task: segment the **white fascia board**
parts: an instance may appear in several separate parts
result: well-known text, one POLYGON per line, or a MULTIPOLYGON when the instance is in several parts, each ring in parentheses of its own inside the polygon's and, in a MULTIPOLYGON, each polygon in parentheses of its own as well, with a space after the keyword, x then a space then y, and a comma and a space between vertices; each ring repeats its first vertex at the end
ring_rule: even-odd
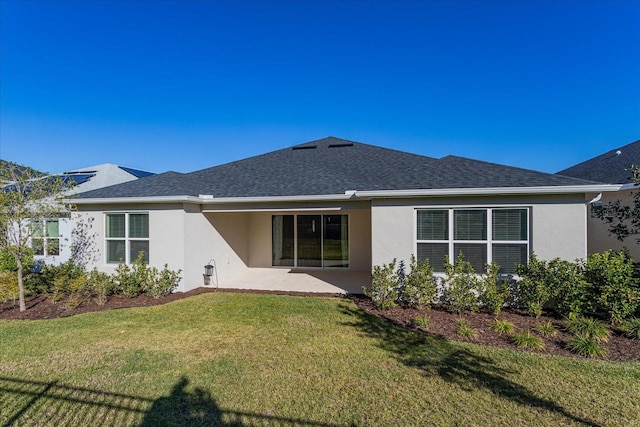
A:
POLYGON ((116 204, 138 204, 147 203, 151 204, 166 203, 191 203, 200 204, 204 206, 210 205, 227 204, 231 203, 244 204, 267 202, 298 202, 321 201, 342 201, 354 199, 354 194, 324 195, 277 196, 253 197, 225 197, 217 198, 207 195, 200 195, 199 197, 189 196, 168 196, 146 197, 95 198, 79 199, 70 198, 68 202, 77 205, 116 204))
POLYGON ((599 185, 554 186, 526 187, 506 187, 484 188, 460 188, 438 189, 395 190, 356 191, 357 198, 387 198, 410 197, 441 196, 463 196, 486 195, 515 195, 538 194, 562 194, 604 192, 609 192, 618 191, 622 185, 597 184, 599 185))
POLYGON ((629 183, 625 184, 622 184, 621 188, 618 190, 622 191, 627 190, 631 190, 639 188, 639 186, 634 183, 629 183))
POLYGON ((164 203, 200 203, 202 202, 200 198, 191 196, 158 196, 154 197, 129 197, 107 198, 70 198, 66 201, 75 205, 115 204, 145 204, 149 203, 153 204, 164 203))
POLYGON ((367 191, 349 190, 342 194, 314 195, 244 197, 223 197, 217 198, 209 195, 191 196, 122 197, 116 198, 96 198, 78 199, 71 198, 67 201, 76 205, 114 204, 133 204, 186 203, 200 204, 204 206, 223 204, 251 204, 255 203, 333 201, 340 201, 376 198, 394 198, 452 196, 497 195, 555 194, 595 193, 619 191, 623 184, 598 184, 596 185, 557 186, 531 187, 463 188, 433 189, 389 190, 377 190, 367 191))

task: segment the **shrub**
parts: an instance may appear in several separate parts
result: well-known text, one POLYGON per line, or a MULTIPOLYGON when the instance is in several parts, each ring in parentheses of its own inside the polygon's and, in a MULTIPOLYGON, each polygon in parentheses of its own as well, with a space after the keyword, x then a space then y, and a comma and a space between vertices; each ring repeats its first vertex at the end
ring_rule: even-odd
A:
MULTIPOLYGON (((0 271, 16 271, 18 267, 15 259, 13 255, 5 247, 0 250, 0 271)), ((21 258, 23 269, 25 273, 29 271, 33 268, 33 252, 30 248, 25 248, 25 254, 21 258)))
POLYGON ((536 349, 543 349, 544 345, 543 341, 538 337, 534 335, 533 336, 529 330, 525 332, 520 332, 515 334, 512 338, 512 342, 517 346, 521 348, 536 349))
POLYGON ((476 338, 476 331, 472 328, 470 326, 467 320, 460 318, 456 320, 456 321, 459 327, 457 333, 462 336, 472 339, 476 338))
POLYGON ((608 252, 591 254, 587 259, 585 271, 586 280, 592 285, 596 309, 607 314, 613 323, 620 323, 626 318, 632 315, 640 306, 640 289, 637 279, 633 278, 634 269, 632 260, 624 252, 606 251, 608 252))
POLYGON ((589 317, 575 316, 571 316, 566 321, 566 327, 568 331, 577 336, 581 336, 585 338, 590 338, 598 342, 604 342, 608 341, 611 331, 605 323, 589 317))
POLYGON ((516 302, 519 307, 527 310, 529 314, 536 317, 540 316, 545 305, 551 297, 551 293, 548 282, 548 266, 546 262, 537 258, 535 254, 532 254, 527 265, 518 265, 517 270, 522 279, 515 283, 516 293, 516 302))
POLYGON ((111 276, 94 268, 89 274, 87 279, 88 281, 88 287, 97 304, 99 305, 103 305, 107 302, 108 298, 114 291, 114 284, 111 276))
POLYGON ((430 265, 428 260, 418 261, 412 254, 410 264, 410 273, 404 277, 403 281, 404 285, 401 289, 399 295, 400 300, 410 307, 420 308, 428 305, 435 299, 437 290, 437 279, 433 274, 433 269, 430 265))
POLYGON ((551 322, 552 321, 549 321, 536 325, 535 330, 541 335, 545 337, 552 337, 556 336, 558 332, 551 322))
POLYGON ((502 334, 510 335, 514 333, 515 329, 515 325, 511 322, 507 320, 503 320, 495 319, 491 324, 491 329, 499 335, 504 335, 502 334))
POLYGON ((377 309, 384 310, 396 306, 396 301, 398 297, 398 282, 396 270, 396 258, 390 264, 379 266, 374 266, 371 285, 363 288, 364 294, 372 299, 377 309))
POLYGON ((622 329, 628 337, 635 339, 640 339, 640 318, 633 317, 626 320, 622 323, 622 329))
POLYGON ((579 315, 592 308, 592 300, 591 287, 584 277, 584 268, 582 263, 574 263, 556 258, 548 263, 546 274, 547 285, 551 291, 555 311, 562 316, 568 316, 571 314, 579 315))
POLYGON ((479 281, 480 292, 479 299, 484 306, 486 308, 495 315, 499 315, 510 294, 509 286, 509 282, 505 280, 501 280, 499 275, 500 265, 493 263, 487 264, 485 273, 479 281))
POLYGON ((601 356, 604 356, 607 352, 606 348, 597 340, 592 337, 588 337, 580 335, 577 335, 569 342, 568 347, 571 351, 575 353, 584 357, 588 357, 593 358, 601 356))
POLYGON ((116 292, 128 298, 133 298, 141 294, 148 285, 149 277, 149 269, 145 260, 144 259, 144 254, 141 252, 131 266, 121 263, 117 266, 113 278, 116 285, 116 292))
POLYGON ((445 275, 443 286, 443 302, 450 311, 460 314, 468 310, 477 311, 478 307, 478 279, 470 262, 464 260, 463 254, 460 253, 454 265, 449 263, 449 258, 445 260, 445 275))
POLYGON ((17 274, 12 271, 0 271, 0 302, 3 302, 12 300, 14 301, 18 299, 18 281, 17 274))
POLYGON ((181 270, 175 271, 169 270, 166 263, 161 271, 155 268, 149 269, 147 284, 143 291, 154 298, 159 298, 163 296, 168 295, 177 287, 180 276, 181 270))
MULTIPOLYGON (((73 293, 85 294, 87 290, 86 283, 86 273, 84 267, 77 264, 71 259, 57 266, 47 265, 43 268, 43 277, 48 283, 47 288, 48 298, 55 302, 61 301, 73 293)), ((81 299, 80 296, 75 296, 76 299, 81 299)))
POLYGON ((430 320, 428 316, 415 316, 413 319, 413 323, 414 325, 423 329, 428 329, 430 324, 430 320))

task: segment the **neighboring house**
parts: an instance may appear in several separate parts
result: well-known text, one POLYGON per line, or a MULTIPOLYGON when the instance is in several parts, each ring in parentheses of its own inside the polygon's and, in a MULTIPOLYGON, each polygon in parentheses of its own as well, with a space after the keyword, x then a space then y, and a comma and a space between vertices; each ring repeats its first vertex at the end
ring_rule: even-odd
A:
MULTIPOLYGON (((72 231, 76 224, 74 218, 52 218, 41 223, 41 231, 37 232, 32 239, 32 247, 34 251, 36 260, 42 260, 48 263, 57 264, 67 261, 72 255, 73 236, 72 231)), ((106 163, 59 174, 52 177, 61 178, 71 185, 70 195, 131 181, 143 177, 154 175, 153 173, 106 163)))
POLYGON ((80 214, 92 219, 98 239, 98 261, 95 266, 104 271, 112 271, 120 260, 130 264, 141 250, 152 266, 180 269, 183 275, 178 290, 185 291, 204 284, 205 264, 215 266, 210 284, 225 287, 328 292, 361 292, 361 286, 369 284, 372 267, 395 259, 408 261, 413 253, 420 259, 429 258, 436 271, 442 272, 445 255, 454 258, 460 251, 480 271, 485 262, 498 262, 505 273, 514 273, 516 263, 525 263, 532 252, 545 259, 560 258, 571 260, 587 255, 586 216, 588 202, 603 192, 617 190, 615 186, 452 156, 437 159, 331 137, 190 173, 169 172, 80 194, 73 198, 80 214))
MULTIPOLYGON (((560 175, 578 178, 610 184, 622 184, 619 191, 612 193, 603 193, 601 198, 593 205, 600 206, 619 199, 624 205, 633 206, 632 192, 634 185, 631 179, 633 174, 628 170, 631 166, 640 165, 640 140, 621 147, 614 149, 588 160, 561 171, 557 173, 560 175)), ((631 236, 621 242, 614 236, 609 235, 608 225, 598 218, 594 218, 590 211, 588 217, 588 253, 602 252, 609 249, 621 250, 626 247, 635 260, 640 260, 640 246, 636 241, 640 236, 631 236)))

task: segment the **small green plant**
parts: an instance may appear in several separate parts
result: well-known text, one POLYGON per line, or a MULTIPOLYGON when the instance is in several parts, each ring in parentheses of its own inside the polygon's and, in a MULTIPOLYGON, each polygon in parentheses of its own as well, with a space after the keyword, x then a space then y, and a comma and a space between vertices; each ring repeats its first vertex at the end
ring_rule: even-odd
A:
POLYGON ((478 278, 470 262, 465 261, 461 251, 454 265, 450 263, 448 257, 445 260, 445 276, 443 286, 443 303, 449 310, 457 314, 461 314, 466 311, 477 311, 479 307, 478 294, 478 278))
POLYGON ((94 268, 89 274, 87 279, 89 288, 95 300, 98 305, 103 305, 107 302, 108 298, 113 292, 114 285, 111 276, 94 268))
POLYGON ((377 309, 382 310, 396 306, 396 302, 398 295, 398 280, 396 270, 396 258, 391 263, 381 266, 375 265, 373 271, 371 285, 367 287, 363 287, 363 291, 365 295, 372 299, 377 309))
POLYGON ((476 331, 472 328, 470 326, 469 322, 462 318, 455 320, 459 327, 457 333, 460 335, 470 339, 474 339, 476 336, 476 331))
POLYGON ((558 332, 551 322, 552 321, 548 321, 543 323, 538 324, 535 328, 537 332, 541 335, 545 337, 552 337, 557 336, 558 332))
POLYGON ((500 267, 497 263, 486 264, 486 270, 479 283, 480 287, 480 294, 479 298, 484 307, 496 316, 499 315, 505 303, 509 299, 510 291, 508 285, 508 281, 500 279, 499 271, 500 267))
POLYGON ((528 330, 524 332, 519 332, 515 334, 512 338, 513 343, 520 348, 524 348, 538 350, 544 348, 544 344, 542 340, 538 337, 534 335, 528 330))
POLYGON ((569 342, 568 347, 571 351, 581 356, 586 357, 593 358, 597 357, 604 356, 607 352, 606 348, 597 340, 592 337, 585 336, 581 335, 577 335, 569 342))
POLYGON ((495 319, 491 324, 491 329, 499 335, 504 335, 502 334, 510 335, 514 333, 515 329, 515 325, 511 322, 505 319, 495 319))
POLYGON ((607 342, 611 333, 611 331, 607 324, 589 317, 577 316, 570 316, 565 322, 567 330, 576 336, 580 336, 584 338, 590 338, 598 342, 607 342))
POLYGON ((15 301, 19 298, 18 291, 18 281, 17 274, 12 271, 0 271, 0 302, 3 302, 11 300, 15 301))
POLYGON ((430 265, 428 259, 418 262, 413 254, 410 261, 410 273, 404 277, 404 285, 401 294, 397 297, 409 307, 419 308, 427 306, 435 300, 438 281, 434 275, 433 269, 430 265))
POLYGON ((628 337, 635 339, 640 339, 640 318, 636 317, 633 317, 628 319, 622 323, 622 329, 628 337))
POLYGON ((430 324, 430 320, 428 316, 415 316, 413 319, 413 323, 414 325, 423 329, 428 329, 430 324))

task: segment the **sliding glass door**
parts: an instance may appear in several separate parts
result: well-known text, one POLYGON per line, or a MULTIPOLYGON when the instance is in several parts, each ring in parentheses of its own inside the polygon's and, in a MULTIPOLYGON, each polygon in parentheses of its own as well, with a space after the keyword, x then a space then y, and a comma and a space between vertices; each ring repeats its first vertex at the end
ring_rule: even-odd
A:
POLYGON ((272 220, 272 266, 313 267, 317 268, 328 267, 349 268, 348 215, 273 215, 272 220))

